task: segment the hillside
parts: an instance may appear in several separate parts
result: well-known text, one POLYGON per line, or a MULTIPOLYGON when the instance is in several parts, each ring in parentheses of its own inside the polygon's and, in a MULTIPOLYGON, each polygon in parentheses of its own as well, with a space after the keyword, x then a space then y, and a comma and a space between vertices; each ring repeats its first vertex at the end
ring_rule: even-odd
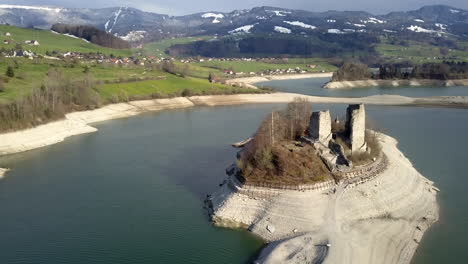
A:
POLYGON ((69 36, 55 33, 49 30, 31 29, 27 29, 4 25, 0 25, 0 35, 1 47, 5 49, 13 49, 18 43, 22 46, 24 50, 29 50, 35 53, 44 55, 47 52, 59 51, 60 52, 69 52, 94 53, 98 52, 109 55, 112 54, 116 56, 130 56, 133 52, 129 49, 115 49, 107 48, 90 43, 82 39, 77 38, 73 36, 69 36), (34 40, 39 41, 39 45, 31 45, 25 44, 25 41, 29 41, 34 40), (5 44, 5 41, 9 41, 9 44, 5 44))

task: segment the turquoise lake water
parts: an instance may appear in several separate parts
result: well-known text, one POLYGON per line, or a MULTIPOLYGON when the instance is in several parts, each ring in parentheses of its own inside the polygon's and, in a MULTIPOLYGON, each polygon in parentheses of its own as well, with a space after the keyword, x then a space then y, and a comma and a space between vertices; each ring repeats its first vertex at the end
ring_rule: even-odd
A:
MULTIPOLYGON (((249 263, 263 245, 261 241, 247 232, 213 227, 209 222, 203 206, 205 195, 215 191, 224 178, 224 169, 233 162, 236 151, 229 144, 244 139, 253 133, 262 119, 273 109, 279 109, 284 105, 244 105, 225 107, 202 107, 158 112, 95 124, 99 132, 70 138, 62 143, 25 153, 4 157, 0 161, 0 165, 13 169, 0 183, 0 263, 42 263, 46 264, 65 263, 249 263)), ((367 112, 383 131, 399 140, 401 149, 423 175, 434 181, 441 190, 438 199, 441 206, 441 219, 425 236, 412 264, 458 263, 468 257, 465 247, 468 243, 468 218, 466 189, 468 185, 467 141, 463 138, 468 128, 468 110, 458 109, 367 106, 367 112)), ((330 108, 337 115, 344 113, 345 105, 331 105, 313 104, 315 110, 330 108)), ((284 81, 282 86, 290 89, 294 82, 284 81)))

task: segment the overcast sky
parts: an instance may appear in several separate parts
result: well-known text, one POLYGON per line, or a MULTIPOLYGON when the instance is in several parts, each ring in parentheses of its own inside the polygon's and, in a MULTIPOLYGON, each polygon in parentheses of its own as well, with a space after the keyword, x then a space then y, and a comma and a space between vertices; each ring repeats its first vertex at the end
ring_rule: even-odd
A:
POLYGON ((174 15, 182 15, 207 11, 231 11, 237 9, 244 9, 253 7, 266 5, 294 9, 301 9, 315 11, 340 10, 363 10, 378 14, 386 13, 390 11, 413 10, 425 5, 438 4, 444 4, 459 8, 468 9, 468 0, 367 0, 257 0, 189 0, 78 0, 0 0, 0 4, 42 5, 48 5, 66 7, 80 7, 93 8, 123 6, 129 6, 152 12, 174 15))

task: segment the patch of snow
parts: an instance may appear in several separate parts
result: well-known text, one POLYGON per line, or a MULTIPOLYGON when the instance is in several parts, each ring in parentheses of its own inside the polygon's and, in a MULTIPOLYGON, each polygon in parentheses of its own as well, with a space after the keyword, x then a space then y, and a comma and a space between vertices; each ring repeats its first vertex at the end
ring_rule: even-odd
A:
POLYGON ((407 29, 414 32, 423 33, 437 33, 437 31, 426 29, 419 26, 413 25, 409 26, 411 27, 407 27, 407 29))
POLYGON ((426 21, 419 19, 414 19, 415 23, 416 22, 424 23, 426 21))
POLYGON ((371 17, 367 20, 361 20, 361 22, 365 24, 369 23, 378 24, 382 24, 386 23, 386 21, 380 20, 374 17, 371 17))
POLYGON ((256 19, 261 20, 265 20, 268 19, 264 16, 256 16, 256 19))
POLYGON ((109 19, 105 24, 104 27, 105 25, 105 31, 108 32, 108 28, 110 21, 109 19))
POLYGON ((385 29, 383 29, 384 32, 391 33, 396 33, 396 31, 385 29))
POLYGON ((290 29, 278 26, 275 26, 274 29, 277 32, 286 34, 290 34, 292 31, 290 29))
POLYGON ((120 38, 126 41, 130 41, 130 42, 134 41, 138 41, 144 39, 147 33, 146 31, 131 31, 125 36, 121 36, 120 38))
POLYGON ((60 8, 54 8, 46 7, 34 6, 16 5, 14 5, 0 4, 0 9, 20 9, 33 10, 52 11, 58 13, 62 11, 62 9, 60 8))
POLYGON ((328 32, 330 34, 344 34, 344 32, 338 29, 328 29, 327 33, 328 32))
POLYGON ((283 21, 283 22, 288 24, 290 25, 297 26, 308 29, 316 29, 316 27, 299 21, 283 21))
POLYGON ((450 12, 453 13, 459 13, 460 11, 459 10, 451 9, 450 8, 450 12))
POLYGON ((327 19, 327 23, 336 23, 336 20, 332 19, 327 19))
MULTIPOLYGON (((113 20, 114 20, 112 25, 110 29, 106 31, 109 33, 111 33, 113 30, 122 12, 122 8, 121 6, 117 12, 114 12, 114 16, 113 20)), ((110 22, 110 21, 111 20, 107 21, 110 22)), ((109 26, 109 24, 106 25, 109 26)))
POLYGON ((224 15, 222 14, 210 13, 206 13, 201 16, 203 18, 213 18, 212 23, 216 24, 221 22, 222 21, 218 20, 224 18, 224 15))
POLYGON ((359 27, 366 27, 366 25, 362 24, 353 24, 354 26, 359 27))
POLYGON ((446 24, 436 23, 435 22, 435 26, 441 29, 442 30, 446 30, 447 26, 446 24))
POLYGON ((354 29, 343 29, 344 32, 351 32, 352 33, 357 31, 354 29))
POLYGON ((250 33, 250 31, 254 26, 258 24, 259 23, 256 23, 252 25, 247 25, 240 27, 237 28, 228 32, 229 34, 244 33, 250 33))
POLYGON ((272 10, 268 10, 266 11, 275 13, 276 16, 281 16, 283 17, 287 15, 287 14, 291 14, 291 12, 285 11, 272 10))
POLYGON ((83 38, 79 38, 79 37, 66 33, 68 34, 61 34, 55 31, 53 31, 51 30, 52 33, 62 35, 76 39, 79 39, 84 41, 85 42, 90 43, 89 41, 83 38))

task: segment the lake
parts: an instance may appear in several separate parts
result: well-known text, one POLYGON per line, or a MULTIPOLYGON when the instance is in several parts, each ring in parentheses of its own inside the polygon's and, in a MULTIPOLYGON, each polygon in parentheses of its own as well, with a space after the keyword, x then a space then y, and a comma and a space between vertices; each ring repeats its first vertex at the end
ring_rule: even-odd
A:
POLYGON ((468 87, 463 86, 447 87, 427 87, 423 86, 419 87, 373 87, 349 89, 323 89, 322 86, 331 79, 329 78, 316 78, 312 79, 280 80, 265 82, 255 84, 260 87, 265 86, 271 87, 284 92, 292 92, 318 96, 335 97, 363 97, 373 95, 381 95, 385 94, 392 95, 400 95, 410 97, 441 96, 468 96, 468 87))
MULTIPOLYGON (((220 107, 203 107, 158 112, 95 124, 99 132, 70 138, 63 143, 24 153, 1 158, 0 165, 14 169, 0 182, 0 249, 0 261, 4 263, 249 263, 263 245, 259 239, 245 231, 212 227, 202 206, 206 194, 215 192, 225 176, 223 170, 234 161, 236 150, 229 145, 251 135, 265 116, 272 110, 283 106, 273 104, 220 107)), ((414 107, 366 106, 369 115, 384 132, 398 139, 402 150, 422 174, 436 183, 442 190, 438 197, 441 207, 441 220, 425 236, 414 260, 414 264, 457 263, 468 256, 465 246, 468 242, 468 211, 464 210, 468 203, 464 186, 468 186, 466 154, 468 143, 461 137, 468 128, 468 110, 414 107)), ((345 105, 313 104, 314 111, 329 108, 337 115, 343 113, 345 105)), ((283 87, 289 87, 289 81, 283 81, 283 87)))

